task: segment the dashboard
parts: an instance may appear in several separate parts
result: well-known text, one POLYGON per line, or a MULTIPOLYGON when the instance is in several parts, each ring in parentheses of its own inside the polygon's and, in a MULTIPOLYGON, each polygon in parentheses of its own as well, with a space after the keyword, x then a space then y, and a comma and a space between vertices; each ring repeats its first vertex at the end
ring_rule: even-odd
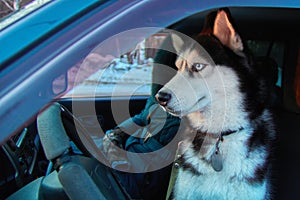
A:
POLYGON ((13 136, 4 144, 0 148, 0 159, 1 163, 0 168, 0 199, 4 199, 9 195, 33 180, 45 174, 48 163, 43 154, 40 143, 39 137, 36 130, 35 126, 32 126, 25 128, 19 133, 13 136))

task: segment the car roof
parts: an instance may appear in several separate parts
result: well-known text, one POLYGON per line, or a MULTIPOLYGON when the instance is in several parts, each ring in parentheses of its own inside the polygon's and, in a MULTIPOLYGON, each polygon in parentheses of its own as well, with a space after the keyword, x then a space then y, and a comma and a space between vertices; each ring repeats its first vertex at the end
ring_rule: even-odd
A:
MULTIPOLYGON (((88 0, 79 0, 75 1, 69 0, 63 1, 53 1, 39 9, 10 26, 1 31, 0 43, 1 43, 2 50, 0 49, 1 54, 0 63, 0 70, 6 62, 15 57, 21 52, 38 42, 52 33, 58 30, 73 20, 72 19, 89 12, 97 6, 104 4, 111 5, 110 1, 88 0), (7 49, 9 46, 9 52, 7 49)), ((284 7, 289 8, 295 8, 299 7, 299 3, 291 0, 285 1, 267 1, 247 0, 242 2, 233 0, 224 2, 216 0, 214 1, 199 1, 198 5, 194 6, 190 3, 183 4, 179 1, 172 1, 173 7, 178 6, 186 6, 181 9, 177 9, 181 12, 185 10, 187 14, 183 13, 177 16, 183 16, 209 8, 229 6, 232 7, 240 7, 244 6, 249 7, 276 7, 280 8, 284 7)), ((155 3, 149 3, 149 8, 153 8, 156 6, 164 7, 169 3, 166 3, 170 0, 166 0, 162 3, 153 1, 155 3)), ((276 17, 276 14, 269 12, 261 12, 260 14, 264 13, 268 18, 264 19, 268 19, 276 17)), ((247 16, 247 11, 239 14, 239 16, 245 16, 248 20, 251 16, 247 16), (245 13, 245 15, 241 14, 245 13)), ((257 14, 252 16, 254 22, 258 15, 260 20, 265 18, 257 14)), ((132 1, 131 5, 134 5, 144 1, 138 0, 132 1)), ((281 20, 285 15, 281 15, 276 19, 281 20)), ((167 7, 161 10, 167 11, 167 7)), ((123 5, 115 6, 121 8, 123 5)), ((141 3, 146 5, 148 3, 141 3)), ((299 18, 296 14, 295 17, 299 18)))
POLYGON ((49 33, 57 31, 62 26, 66 24, 75 16, 81 15, 85 13, 90 11, 93 7, 101 2, 96 0, 80 0, 76 1, 53 1, 45 5, 21 19, 0 31, 1 31, 0 43, 5 47, 9 46, 10 50, 5 52, 5 50, 1 51, 1 57, 0 64, 4 64, 8 59, 12 59, 18 52, 22 51, 27 48, 34 43, 38 42, 38 40, 49 35, 49 33))

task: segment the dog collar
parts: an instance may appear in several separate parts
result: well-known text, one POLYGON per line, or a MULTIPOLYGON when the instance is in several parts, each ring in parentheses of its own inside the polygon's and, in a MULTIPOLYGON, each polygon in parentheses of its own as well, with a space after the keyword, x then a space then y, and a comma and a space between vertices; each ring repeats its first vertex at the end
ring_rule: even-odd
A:
MULTIPOLYGON (((209 165, 210 163, 214 170, 218 172, 222 170, 223 168, 223 159, 221 153, 219 149, 220 147, 220 143, 224 141, 224 137, 235 133, 240 131, 244 129, 245 128, 240 128, 236 130, 229 130, 225 132, 221 132, 218 137, 215 146, 215 151, 211 156, 209 160, 204 160, 207 161, 209 165)), ((175 159, 174 165, 176 169, 180 167, 181 167, 186 170, 188 170, 192 173, 194 174, 201 175, 201 173, 190 163, 186 162, 185 155, 177 152, 176 155, 176 161, 175 159)), ((204 134, 201 136, 205 137, 206 134, 202 132, 196 132, 204 134)))
POLYGON ((219 151, 220 146, 220 142, 223 142, 224 140, 223 136, 227 136, 240 131, 244 129, 242 127, 237 130, 230 130, 225 132, 221 132, 221 134, 219 136, 215 145, 215 151, 212 155, 210 161, 212 166, 214 170, 218 172, 222 170, 223 168, 223 159, 220 150, 219 151))

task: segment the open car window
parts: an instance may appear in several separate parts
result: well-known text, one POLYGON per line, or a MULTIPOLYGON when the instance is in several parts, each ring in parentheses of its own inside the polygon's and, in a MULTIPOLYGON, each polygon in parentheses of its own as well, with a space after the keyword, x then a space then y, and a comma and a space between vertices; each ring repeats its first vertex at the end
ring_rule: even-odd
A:
MULTIPOLYGON (((100 45, 88 54, 86 58, 69 69, 67 74, 68 82, 68 91, 62 98, 94 97, 117 96, 150 95, 152 79, 152 72, 154 59, 157 51, 169 33, 161 31, 150 36, 150 37, 143 39, 138 43, 133 42, 130 50, 123 54, 119 53, 121 50, 117 48, 120 46, 120 38, 115 38, 110 44, 116 48, 114 51, 103 51, 104 46, 100 45)), ((258 40, 248 40, 247 44, 255 57, 269 57, 276 61, 278 74, 276 85, 281 87, 282 81, 282 71, 284 52, 284 43, 280 41, 258 40)), ((54 86, 59 90, 65 81, 63 76, 54 82, 54 86)))
MULTIPOLYGON (((167 36, 168 33, 161 31, 146 38, 142 37, 135 40, 131 34, 127 36, 132 43, 128 45, 128 50, 124 53, 122 53, 122 40, 126 40, 128 38, 118 37, 113 38, 106 43, 108 46, 101 44, 88 54, 83 61, 69 69, 67 73, 69 90, 62 98, 91 97, 124 96, 139 95, 146 96, 150 95, 151 89, 153 64, 156 53, 160 46, 167 36)), ((63 80, 62 79, 58 82, 58 86, 63 80)))

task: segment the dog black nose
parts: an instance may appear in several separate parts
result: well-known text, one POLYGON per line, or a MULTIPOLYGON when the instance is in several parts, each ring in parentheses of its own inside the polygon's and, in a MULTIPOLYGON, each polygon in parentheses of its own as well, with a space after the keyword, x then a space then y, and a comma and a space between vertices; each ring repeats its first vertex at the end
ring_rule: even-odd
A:
POLYGON ((161 91, 157 93, 155 97, 156 97, 157 102, 162 106, 166 106, 170 100, 172 96, 170 93, 161 91))

